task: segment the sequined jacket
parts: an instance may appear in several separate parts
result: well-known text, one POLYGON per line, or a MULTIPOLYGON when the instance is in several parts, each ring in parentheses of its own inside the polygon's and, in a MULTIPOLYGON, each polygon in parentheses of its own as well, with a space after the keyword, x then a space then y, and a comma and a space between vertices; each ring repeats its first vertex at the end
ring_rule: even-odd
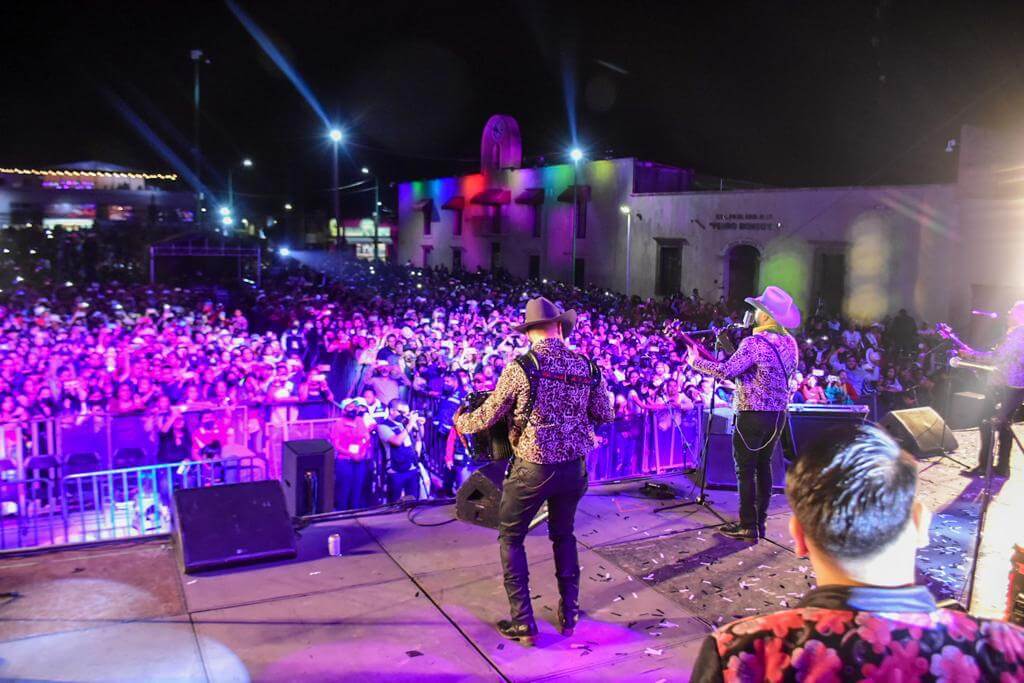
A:
POLYGON ((798 360, 798 349, 795 339, 791 336, 765 331, 756 333, 742 340, 734 354, 723 363, 711 361, 702 358, 695 361, 692 366, 702 373, 712 375, 721 380, 733 380, 737 387, 734 393, 734 409, 741 411, 781 411, 787 408, 790 396, 788 378, 795 368, 798 360), (786 369, 781 368, 777 357, 771 347, 777 350, 786 369))
POLYGON ((950 683, 1024 680, 1024 629, 1003 622, 980 619, 964 613, 938 608, 926 587, 890 588, 826 586, 810 591, 796 608, 740 620, 721 628, 707 638, 694 665, 692 683, 756 681, 791 682, 804 681, 942 681, 950 683))
POLYGON ((1024 326, 1018 326, 1008 331, 1004 340, 991 351, 983 352, 974 351, 968 355, 974 358, 996 364, 996 372, 993 376, 993 382, 1016 388, 1024 388, 1024 326))
MULTIPOLYGON (((605 380, 602 376, 595 387, 590 382, 572 383, 538 377, 534 407, 529 415, 530 381, 518 363, 509 363, 502 372, 495 389, 483 404, 474 411, 459 415, 455 424, 460 432, 470 434, 488 429, 502 419, 510 417, 509 436, 516 457, 533 463, 546 464, 575 460, 585 457, 595 446, 594 425, 611 422, 614 416, 605 380)), ((586 358, 569 350, 561 340, 546 339, 531 346, 543 371, 550 374, 563 373, 584 378, 590 376, 590 365, 586 358)))

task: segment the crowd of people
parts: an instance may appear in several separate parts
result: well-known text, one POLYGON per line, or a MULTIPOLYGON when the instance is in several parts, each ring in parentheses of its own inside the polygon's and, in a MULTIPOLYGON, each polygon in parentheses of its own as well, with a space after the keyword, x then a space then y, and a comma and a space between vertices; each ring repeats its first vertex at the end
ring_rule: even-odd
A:
MULTIPOLYGON (((519 280, 505 273, 465 272, 354 262, 330 277, 295 264, 265 279, 262 290, 251 286, 234 289, 68 281, 16 275, 0 295, 0 423, 20 423, 63 415, 106 414, 114 416, 152 414, 164 440, 174 431, 172 414, 239 405, 336 405, 355 396, 371 428, 411 405, 447 433, 456 407, 468 392, 491 390, 508 361, 527 350, 527 340, 510 329, 528 298, 541 295, 580 312, 570 343, 598 363, 613 394, 618 419, 667 408, 683 413, 711 402, 712 380, 687 366, 680 332, 738 323, 741 309, 704 297, 698 292, 659 299, 629 298, 598 288, 572 289, 558 282, 519 280)), ((850 324, 830 315, 809 315, 799 336, 802 359, 792 384, 794 402, 835 403, 878 401, 877 410, 928 404, 938 398, 946 367, 944 354, 934 352, 937 339, 903 312, 868 326, 850 324)), ((719 385, 716 405, 728 404, 731 386, 719 385)), ((192 457, 197 457, 204 444, 191 433, 192 457)), ((744 331, 734 328, 729 332, 736 340, 744 331)))

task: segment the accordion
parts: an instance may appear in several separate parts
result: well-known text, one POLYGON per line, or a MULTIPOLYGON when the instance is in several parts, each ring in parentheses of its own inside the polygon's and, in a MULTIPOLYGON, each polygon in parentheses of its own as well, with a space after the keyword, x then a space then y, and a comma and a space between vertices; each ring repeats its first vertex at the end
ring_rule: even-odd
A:
MULTIPOLYGON (((470 459, 476 462, 484 462, 508 460, 514 456, 509 436, 508 419, 502 419, 489 429, 474 434, 460 435, 467 446, 470 459)), ((480 407, 489 396, 491 392, 474 392, 467 395, 462 402, 461 406, 462 412, 470 412, 480 407)))

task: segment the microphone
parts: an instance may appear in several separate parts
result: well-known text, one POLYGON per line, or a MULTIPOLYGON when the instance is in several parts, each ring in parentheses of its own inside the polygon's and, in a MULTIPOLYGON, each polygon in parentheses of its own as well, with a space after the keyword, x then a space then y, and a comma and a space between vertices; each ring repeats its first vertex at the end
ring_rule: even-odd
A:
POLYGON ((755 319, 755 315, 754 311, 749 310, 745 312, 742 322, 737 324, 736 327, 742 328, 744 329, 749 328, 754 325, 755 319))
POLYGON ((984 317, 992 319, 996 319, 1000 316, 997 312, 978 309, 973 309, 971 312, 972 315, 980 317, 984 317))
POLYGON ((995 370, 995 366, 984 364, 971 362, 954 355, 953 357, 949 359, 949 364, 953 369, 966 368, 990 372, 995 370))

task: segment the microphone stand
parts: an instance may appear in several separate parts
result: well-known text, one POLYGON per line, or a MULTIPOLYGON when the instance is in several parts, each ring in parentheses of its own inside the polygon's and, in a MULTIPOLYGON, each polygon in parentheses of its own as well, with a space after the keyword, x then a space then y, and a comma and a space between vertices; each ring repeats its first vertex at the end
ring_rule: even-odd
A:
POLYGON ((969 614, 974 594, 978 566, 980 558, 980 553, 984 535, 984 528, 990 503, 992 498, 992 476, 996 425, 997 419, 991 416, 987 421, 992 431, 992 436, 990 440, 987 455, 983 488, 979 496, 980 500, 979 520, 975 535, 975 543, 971 568, 966 589, 965 609, 969 614))
MULTIPOLYGON (((979 496, 980 502, 979 520, 975 535, 975 542, 970 573, 966 585, 965 609, 969 612, 974 595, 980 554, 988 511, 992 496, 992 485, 993 463, 995 455, 995 443, 999 421, 995 414, 985 419, 992 433, 986 455, 986 462, 983 488, 979 496)), ((972 362, 958 357, 953 357, 949 362, 954 369, 967 368, 987 372, 993 371, 995 367, 985 364, 972 362)), ((1013 430, 1011 414, 1010 435, 1017 446, 1024 452, 1024 447, 1013 430)))
MULTIPOLYGON (((712 375, 712 389, 708 413, 704 422, 704 431, 700 455, 699 476, 699 492, 696 498, 671 505, 664 506, 654 509, 655 513, 691 506, 698 506, 708 511, 724 524, 729 521, 710 505, 711 501, 706 494, 708 465, 708 459, 710 447, 711 427, 714 415, 714 405, 717 397, 718 381, 716 377, 712 375)), ((712 328, 705 331, 696 332, 716 332, 714 349, 716 357, 720 345, 717 333, 718 329, 712 328)))

